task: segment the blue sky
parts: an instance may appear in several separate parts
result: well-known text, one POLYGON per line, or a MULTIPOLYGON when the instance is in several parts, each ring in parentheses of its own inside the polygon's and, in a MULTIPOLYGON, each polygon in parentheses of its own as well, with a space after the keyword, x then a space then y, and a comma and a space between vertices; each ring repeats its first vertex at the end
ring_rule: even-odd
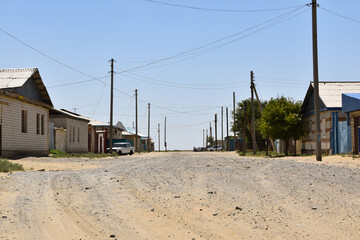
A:
MULTIPOLYGON (((237 101, 250 97, 250 70, 255 72, 255 81, 260 98, 265 100, 281 95, 302 101, 312 78, 311 8, 305 6, 311 0, 248 0, 244 1, 196 0, 159 0, 164 3, 202 8, 224 10, 260 10, 279 9, 283 10, 245 12, 211 11, 172 6, 144 0, 92 1, 46 1, 42 0, 26 1, 0 1, 0 30, 0 68, 38 67, 41 75, 56 108, 64 108, 109 123, 110 67, 109 59, 115 58, 114 122, 120 121, 131 127, 135 119, 134 89, 139 91, 139 130, 147 135, 147 104, 151 103, 151 135, 158 149, 157 126, 161 123, 161 149, 163 149, 163 135, 164 117, 167 117, 167 135, 168 149, 190 149, 194 146, 203 146, 203 129, 207 129, 215 114, 221 119, 221 106, 232 108, 232 92, 236 93, 237 101), (198 50, 197 54, 180 56, 178 54, 206 45, 236 33, 237 35, 198 50), (282 15, 286 16, 276 25, 271 25, 266 29, 259 29, 267 25, 259 25, 282 15), (3 32, 10 34, 29 46, 26 46, 3 32), (99 81, 92 79, 106 76, 99 81)), ((321 81, 330 81, 360 80, 360 17, 358 13, 360 6, 359 0, 338 1, 332 0, 320 1, 318 10, 319 72, 321 81), (326 9, 352 19, 356 22, 326 11, 326 9)), ((222 135, 219 121, 218 136, 222 135)))

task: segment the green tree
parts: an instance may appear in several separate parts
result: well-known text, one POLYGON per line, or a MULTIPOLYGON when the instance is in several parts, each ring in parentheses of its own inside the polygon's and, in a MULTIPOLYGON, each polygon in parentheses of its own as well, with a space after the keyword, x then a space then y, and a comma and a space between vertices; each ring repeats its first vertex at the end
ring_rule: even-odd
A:
MULTIPOLYGON (((252 113, 251 108, 251 99, 248 99, 244 100, 240 101, 242 102, 238 102, 235 111, 235 124, 232 125, 231 131, 235 131, 238 132, 243 133, 244 119, 245 112, 244 109, 245 103, 246 101, 247 109, 246 113, 247 115, 247 119, 246 136, 247 146, 248 148, 252 148, 252 137, 249 126, 251 126, 252 113)), ((254 99, 255 121, 255 130, 256 142, 263 142, 265 141, 262 136, 259 130, 258 125, 258 121, 261 117, 261 111, 260 111, 258 103, 254 99)), ((267 103, 266 101, 260 101, 262 108, 264 109, 267 103)))
POLYGON ((212 137, 208 136, 207 139, 207 143, 206 141, 208 147, 209 146, 213 146, 215 141, 214 138, 215 137, 210 136, 212 137))
POLYGON ((288 155, 288 148, 290 139, 298 140, 305 135, 305 129, 300 112, 302 103, 300 101, 296 102, 289 98, 282 97, 272 98, 268 103, 264 110, 259 122, 259 128, 261 133, 264 137, 268 137, 274 139, 279 139, 285 141, 285 154, 288 155))

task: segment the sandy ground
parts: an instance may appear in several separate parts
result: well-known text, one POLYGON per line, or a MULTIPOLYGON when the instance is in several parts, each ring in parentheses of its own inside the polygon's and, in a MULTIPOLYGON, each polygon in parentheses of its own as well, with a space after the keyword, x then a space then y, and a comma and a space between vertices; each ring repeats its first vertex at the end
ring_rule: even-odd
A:
POLYGON ((324 157, 323 162, 316 162, 314 157, 260 158, 239 157, 235 153, 183 152, 155 153, 94 160, 83 159, 28 158, 15 161, 24 165, 27 171, 8 174, 0 174, 0 239, 77 239, 191 239, 351 239, 360 239, 360 159, 353 159, 349 157, 324 157))

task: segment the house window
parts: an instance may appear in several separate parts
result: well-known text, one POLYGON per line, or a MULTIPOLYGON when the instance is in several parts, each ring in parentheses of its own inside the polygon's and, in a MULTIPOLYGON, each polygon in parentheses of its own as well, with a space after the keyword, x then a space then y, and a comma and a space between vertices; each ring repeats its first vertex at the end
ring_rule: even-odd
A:
POLYGON ((68 130, 69 136, 69 142, 71 142, 72 138, 72 133, 71 135, 72 131, 72 127, 70 124, 69 128, 69 132, 68 130))
POLYGON ((75 142, 75 126, 73 126, 72 129, 73 133, 72 131, 72 141, 75 142))
POLYGON ((77 134, 78 132, 77 137, 77 141, 80 142, 80 127, 78 127, 78 131, 77 134))
POLYGON ((21 115, 21 125, 22 123, 21 129, 23 130, 20 130, 24 133, 27 133, 27 110, 22 110, 21 115))
POLYGON ((44 127, 45 129, 44 122, 44 115, 41 115, 41 135, 44 135, 44 127))
POLYGON ((40 114, 37 114, 36 117, 36 134, 40 134, 40 114))

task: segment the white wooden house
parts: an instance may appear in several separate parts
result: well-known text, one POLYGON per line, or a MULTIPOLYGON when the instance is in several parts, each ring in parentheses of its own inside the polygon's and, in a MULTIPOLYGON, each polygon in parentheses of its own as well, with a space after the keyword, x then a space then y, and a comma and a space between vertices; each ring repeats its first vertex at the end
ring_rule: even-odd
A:
POLYGON ((38 69, 34 68, 28 68, 24 69, 0 69, 0 155, 3 157, 14 157, 26 155, 46 155, 49 151, 49 109, 53 108, 53 105, 39 73, 38 69))

